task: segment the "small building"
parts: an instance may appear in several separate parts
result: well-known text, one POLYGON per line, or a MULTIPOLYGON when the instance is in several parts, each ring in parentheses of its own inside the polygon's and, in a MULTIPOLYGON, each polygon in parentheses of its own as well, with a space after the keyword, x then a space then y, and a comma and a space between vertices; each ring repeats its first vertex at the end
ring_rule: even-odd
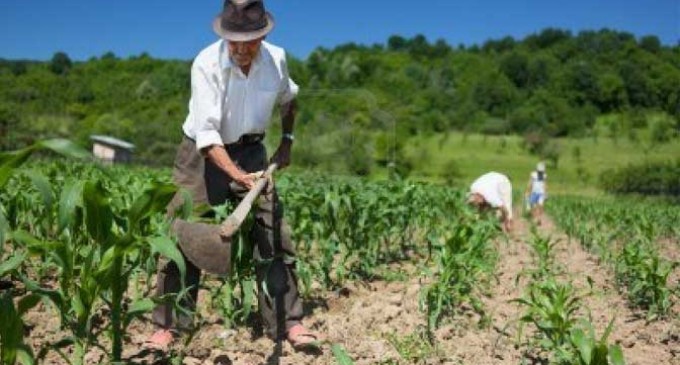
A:
POLYGON ((132 160, 132 156, 135 146, 130 143, 113 137, 101 135, 91 135, 90 138, 93 142, 93 151, 94 156, 103 162, 108 164, 119 163, 130 163, 132 160))

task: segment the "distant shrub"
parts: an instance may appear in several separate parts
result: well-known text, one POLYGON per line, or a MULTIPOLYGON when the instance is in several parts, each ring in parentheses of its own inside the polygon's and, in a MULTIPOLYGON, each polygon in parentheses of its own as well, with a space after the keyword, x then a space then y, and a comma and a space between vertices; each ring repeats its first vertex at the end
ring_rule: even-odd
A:
POLYGON ((600 178, 601 184, 604 189, 609 192, 618 194, 635 193, 646 195, 667 195, 676 197, 680 196, 680 158, 674 162, 651 162, 639 165, 630 165, 626 167, 618 169, 611 169, 603 172, 600 178))

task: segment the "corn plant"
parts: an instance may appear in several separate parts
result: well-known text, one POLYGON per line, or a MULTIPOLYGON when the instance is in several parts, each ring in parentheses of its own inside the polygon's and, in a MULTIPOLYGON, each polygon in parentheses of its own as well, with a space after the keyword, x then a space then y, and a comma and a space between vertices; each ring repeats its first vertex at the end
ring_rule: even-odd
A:
POLYGON ((625 246, 617 258, 616 267, 616 282, 622 288, 626 288, 629 301, 633 306, 648 310, 648 320, 668 314, 672 305, 673 291, 667 287, 667 279, 674 269, 680 265, 678 262, 671 263, 661 260, 658 255, 653 252, 642 243, 632 242, 625 246))
POLYGON ((554 273, 555 269, 555 262, 554 249, 558 242, 557 240, 553 240, 549 237, 543 237, 533 228, 530 242, 534 252, 535 257, 534 260, 537 266, 535 270, 531 273, 533 280, 539 280, 542 278, 551 277, 554 273))
POLYGON ((33 352, 29 346, 24 343, 24 323, 22 319, 22 315, 37 304, 41 298, 35 295, 29 295, 22 298, 19 302, 17 306, 15 306, 11 292, 0 293, 0 318, 3 318, 0 322, 0 362, 5 365, 13 365, 18 361, 22 364, 26 365, 33 364, 35 360, 33 352))
MULTIPOLYGON (((551 277, 541 282, 534 282, 529 286, 527 296, 511 300, 524 306, 526 310, 520 319, 520 323, 532 323, 538 331, 538 343, 543 349, 559 353, 566 351, 570 334, 578 320, 577 312, 580 308, 581 297, 577 296, 573 287, 570 283, 560 283, 551 277)), ((522 326, 517 335, 522 336, 522 326)))
POLYGON ((476 311, 483 312, 483 306, 478 297, 480 287, 484 282, 483 278, 488 278, 494 269, 496 257, 490 246, 490 240, 497 231, 490 221, 483 222, 462 222, 452 228, 451 235, 439 249, 436 261, 436 271, 433 277, 434 281, 423 289, 420 296, 420 308, 427 313, 428 321, 428 330, 430 334, 438 327, 443 317, 456 312, 456 307, 462 303, 470 303, 476 311))
POLYGON ((607 340, 612 331, 614 320, 612 319, 609 323, 602 336, 598 339, 595 334, 595 331, 590 321, 582 321, 578 327, 573 329, 570 334, 570 342, 572 351, 566 354, 564 358, 558 359, 558 363, 572 365, 625 365, 625 360, 620 346, 616 345, 608 345, 607 340))
POLYGON ((113 362, 121 360, 124 331, 134 318, 152 309, 154 302, 150 299, 140 299, 127 305, 124 297, 131 274, 145 262, 145 258, 153 252, 161 253, 177 262, 180 269, 184 273, 184 262, 173 241, 168 237, 161 235, 152 224, 158 214, 164 212, 166 206, 175 191, 174 186, 161 183, 155 184, 139 195, 132 206, 122 209, 115 209, 110 202, 111 191, 105 188, 101 181, 87 181, 82 186, 81 194, 73 193, 67 189, 64 194, 82 197, 61 200, 75 210, 70 211, 71 218, 66 218, 68 234, 63 235, 60 241, 42 240, 23 232, 15 233, 14 238, 24 243, 31 252, 46 254, 59 269, 59 289, 48 288, 27 277, 23 279, 27 289, 50 300, 60 313, 62 325, 74 335, 52 347, 69 363, 81 364, 88 348, 93 345, 102 346, 98 338, 101 331, 92 324, 103 304, 111 315, 105 328, 111 337, 110 357, 113 362), (72 344, 75 349, 74 356, 67 356, 58 348, 72 344), (84 217, 79 227, 73 218, 80 214, 84 217))
MULTIPOLYGON (((256 276, 253 270, 254 261, 252 256, 253 250, 252 244, 246 239, 254 222, 250 217, 242 225, 232 244, 231 267, 229 275, 219 279, 220 283, 219 287, 215 290, 212 296, 214 304, 221 312, 228 324, 232 326, 245 323, 253 311, 255 300, 256 276)), ((227 204, 218 208, 219 211, 215 218, 220 222, 226 217, 231 210, 231 206, 227 204)))
MULTIPOLYGON (((19 304, 15 307, 11 290, 8 290, 0 294, 0 343, 0 359, 3 364, 14 364, 17 359, 24 364, 32 364, 34 360, 33 351, 23 343, 23 324, 22 315, 38 303, 39 297, 35 295, 28 295, 20 299, 19 304)), ((85 159, 89 157, 88 153, 66 140, 55 139, 39 142, 18 151, 0 153, 0 191, 5 191, 9 181, 33 153, 42 150, 49 150, 68 157, 80 159, 85 159)), ((19 212, 14 203, 8 206, 0 199, 0 261, 0 283, 7 275, 16 274, 17 269, 22 265, 27 253, 15 247, 11 256, 6 256, 3 251, 5 243, 12 235, 11 221, 16 224, 19 212), (7 220, 8 212, 11 220, 7 220)), ((46 204, 51 205, 51 195, 44 179, 40 176, 33 174, 33 181, 40 187, 46 204)))
MULTIPOLYGON (((51 302, 59 312, 62 325, 72 335, 43 348, 37 356, 38 361, 50 350, 56 350, 67 363, 81 364, 89 346, 95 345, 101 347, 100 335, 105 331, 111 336, 110 360, 115 362, 121 360, 123 337, 126 329, 133 319, 150 310, 155 303, 150 299, 140 298, 132 302, 124 296, 130 277, 149 261, 151 253, 160 253, 177 262, 183 272, 183 260, 173 241, 167 235, 167 227, 162 220, 166 204, 176 191, 173 185, 161 182, 142 184, 144 191, 129 191, 131 184, 115 188, 111 180, 112 175, 101 169, 97 177, 88 179, 82 184, 64 179, 58 173, 49 175, 53 181, 44 174, 33 171, 23 173, 31 182, 37 192, 38 200, 33 200, 31 195, 3 194, 2 198, 0 226, 3 239, 9 238, 15 254, 5 263, 14 263, 28 254, 40 256, 41 265, 33 265, 30 260, 21 260, 22 270, 14 270, 24 283, 30 298, 39 296, 51 302), (31 279, 26 270, 37 267, 56 273, 57 287, 44 286, 41 271, 31 272, 38 280, 31 279), (104 307, 110 314, 110 319, 103 322, 103 329, 98 322, 104 307), (73 346, 73 354, 68 356, 60 350, 65 346, 73 346), (133 199, 120 198, 129 195, 135 195, 133 199), (61 190, 58 204, 55 198, 61 190)), ((41 148, 47 148, 67 154, 78 155, 70 150, 73 146, 64 140, 43 142, 14 153, 5 153, 0 156, 0 182, 3 186, 31 153, 41 148)), ((3 306, 7 313, 22 314, 26 309, 13 311, 3 306)), ((12 337, 2 336, 2 342, 11 341, 12 337)))
POLYGON ((348 279, 372 279, 378 275, 377 270, 382 264, 405 259, 411 254, 426 248, 415 243, 421 241, 429 242, 429 248, 443 236, 442 223, 447 214, 453 215, 459 204, 460 196, 446 189, 428 185, 399 182, 366 182, 355 179, 331 179, 318 175, 310 174, 298 179, 292 179, 285 175, 279 179, 279 186, 286 208, 287 216, 293 224, 293 236, 298 242, 298 252, 303 258, 299 264, 303 291, 307 293, 313 278, 318 278, 323 287, 332 288, 340 286, 348 279))
POLYGON ((665 260, 658 252, 655 241, 665 237, 675 241, 678 232, 677 223, 680 219, 680 208, 675 204, 662 201, 643 201, 627 198, 610 199, 602 198, 597 200, 568 197, 557 197, 548 208, 569 236, 578 239, 585 248, 597 254, 601 260, 614 266, 617 283, 620 289, 627 291, 626 295, 630 306, 647 310, 647 318, 651 320, 666 315, 677 298, 667 284, 668 277, 680 264, 665 260))

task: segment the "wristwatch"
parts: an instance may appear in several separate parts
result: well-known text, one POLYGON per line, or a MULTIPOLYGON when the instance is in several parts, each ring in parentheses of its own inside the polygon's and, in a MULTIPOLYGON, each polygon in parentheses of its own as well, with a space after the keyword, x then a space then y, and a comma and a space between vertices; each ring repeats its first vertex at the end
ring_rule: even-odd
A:
POLYGON ((286 139, 292 142, 295 140, 294 135, 291 133, 285 133, 282 135, 282 139, 286 139))

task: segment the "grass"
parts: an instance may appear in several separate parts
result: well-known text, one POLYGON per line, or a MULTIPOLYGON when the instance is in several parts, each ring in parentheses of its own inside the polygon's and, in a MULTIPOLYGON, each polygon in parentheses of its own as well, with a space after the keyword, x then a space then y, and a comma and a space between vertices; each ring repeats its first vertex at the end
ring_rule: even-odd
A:
MULTIPOLYGON (((489 171, 496 171, 506 174, 512 182, 515 191, 523 191, 527 183, 530 173, 535 167, 539 159, 525 151, 521 146, 522 136, 487 136, 471 134, 451 133, 426 136, 414 136, 407 145, 407 156, 414 161, 421 161, 412 173, 411 178, 440 182, 445 182, 445 174, 455 169, 459 171, 459 178, 454 181, 457 185, 468 186, 477 177, 489 171)), ((548 163, 548 173, 549 193, 575 193, 589 195, 600 194, 598 183, 600 174, 606 169, 624 166, 633 163, 640 163, 646 160, 665 160, 680 157, 680 140, 676 139, 668 143, 658 145, 644 153, 650 147, 642 142, 635 143, 623 138, 616 140, 601 137, 580 139, 566 138, 557 139, 560 153, 557 167, 548 163), (580 159, 576 158, 575 150, 580 150, 580 159)))

